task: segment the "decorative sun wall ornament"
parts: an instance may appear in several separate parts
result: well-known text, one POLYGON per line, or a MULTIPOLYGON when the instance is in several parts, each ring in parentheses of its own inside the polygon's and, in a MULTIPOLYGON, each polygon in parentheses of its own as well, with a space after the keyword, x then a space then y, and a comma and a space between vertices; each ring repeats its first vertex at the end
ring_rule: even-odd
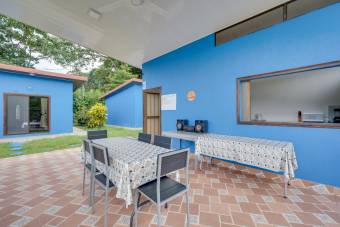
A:
POLYGON ((190 101, 195 101, 196 97, 196 95, 195 91, 191 90, 192 91, 188 91, 187 94, 187 100, 190 101))

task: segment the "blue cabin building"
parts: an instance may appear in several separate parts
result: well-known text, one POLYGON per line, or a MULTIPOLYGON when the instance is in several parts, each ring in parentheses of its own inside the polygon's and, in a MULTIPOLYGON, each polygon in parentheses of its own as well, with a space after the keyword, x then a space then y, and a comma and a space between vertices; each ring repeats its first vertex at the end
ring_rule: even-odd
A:
POLYGON ((118 86, 103 96, 101 97, 105 100, 105 104, 107 108, 107 124, 110 125, 120 126, 134 128, 142 128, 142 119, 143 115, 142 110, 142 80, 134 78, 129 80, 118 86))
POLYGON ((78 87, 88 79, 85 77, 67 74, 63 74, 44 71, 28 68, 4 64, 0 64, 0 138, 4 138, 48 134, 73 133, 73 90, 78 87))
MULTIPOLYGON (((242 108, 238 108, 238 102, 244 94, 239 94, 238 79, 254 75, 264 75, 271 72, 283 71, 290 72, 289 69, 300 69, 304 67, 314 65, 310 71, 314 75, 322 78, 316 87, 304 86, 299 96, 289 97, 291 101, 297 100, 300 107, 292 109, 292 119, 298 120, 298 113, 305 105, 300 99, 310 99, 330 76, 329 71, 334 69, 333 79, 339 75, 340 70, 335 68, 321 71, 315 70, 316 66, 323 63, 323 68, 340 62, 340 2, 308 13, 295 18, 221 44, 216 46, 215 34, 212 34, 143 64, 143 79, 147 85, 146 89, 161 87, 163 94, 177 94, 177 111, 162 110, 162 131, 176 130, 176 119, 188 119, 191 125, 197 119, 204 119, 209 121, 209 132, 222 134, 288 141, 293 142, 299 164, 299 168, 296 173, 297 177, 340 187, 339 165, 340 137, 339 125, 294 123, 268 123, 272 116, 263 114, 250 117, 248 121, 242 121, 242 108), (195 91, 197 95, 195 101, 188 100, 187 95, 189 91, 195 91)), ((260 101, 266 101, 272 97, 277 97, 278 102, 272 112, 280 110, 275 116, 280 116, 288 110, 287 97, 293 94, 294 86, 288 86, 285 93, 279 94, 279 90, 275 90, 274 86, 265 86, 275 91, 271 93, 265 93, 263 86, 255 91, 255 94, 262 94, 260 101)), ((315 106, 308 106, 305 112, 317 113, 312 116, 319 116, 321 112, 328 116, 327 109, 319 109, 315 106)), ((340 106, 340 96, 333 96, 335 100, 323 101, 323 105, 335 105, 340 106)), ((323 100, 321 92, 313 101, 323 100)), ((340 90, 339 81, 333 85, 338 87, 336 92, 340 90)), ((260 111, 264 112, 269 109, 261 106, 260 111)), ((330 92, 332 88, 326 88, 322 91, 330 92)), ((189 141, 187 145, 194 146, 189 141)), ((294 121, 287 118, 287 122, 294 121)))

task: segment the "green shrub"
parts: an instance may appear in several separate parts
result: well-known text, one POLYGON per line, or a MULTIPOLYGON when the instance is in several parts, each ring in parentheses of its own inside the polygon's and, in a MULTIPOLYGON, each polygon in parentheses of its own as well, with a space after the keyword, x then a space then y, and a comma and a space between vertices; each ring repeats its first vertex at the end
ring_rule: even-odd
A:
POLYGON ((75 111, 74 117, 74 121, 76 125, 82 126, 86 126, 89 120, 87 112, 89 111, 85 108, 87 107, 83 107, 81 108, 76 112, 75 111))
POLYGON ((105 106, 101 103, 97 103, 91 107, 87 114, 88 120, 87 126, 90 128, 96 128, 101 127, 105 124, 106 120, 106 116, 107 110, 105 106))
POLYGON ((102 93, 98 90, 91 90, 83 92, 82 89, 78 89, 78 90, 74 92, 73 100, 73 104, 74 120, 75 125, 83 126, 87 125, 89 120, 88 117, 88 111, 92 106, 100 101, 99 98, 101 94, 102 93))

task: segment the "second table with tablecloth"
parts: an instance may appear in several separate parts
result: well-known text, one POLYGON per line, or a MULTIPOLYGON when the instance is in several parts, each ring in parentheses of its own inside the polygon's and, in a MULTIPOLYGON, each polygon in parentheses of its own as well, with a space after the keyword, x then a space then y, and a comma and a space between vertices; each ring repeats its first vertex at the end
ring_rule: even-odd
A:
POLYGON ((290 142, 262 139, 256 138, 233 136, 214 134, 206 134, 198 137, 195 144, 195 152, 199 159, 201 155, 217 158, 228 160, 273 171, 276 172, 283 172, 287 178, 294 178, 294 171, 298 168, 293 144, 290 142))
POLYGON ((246 137, 225 135, 208 133, 195 133, 180 131, 173 132, 163 132, 163 135, 182 140, 194 141, 195 145, 196 164, 200 160, 202 164, 202 157, 214 158, 231 161, 272 171, 277 172, 283 172, 285 177, 285 196, 287 196, 287 186, 290 180, 294 178, 294 172, 298 167, 293 143, 285 141, 280 141, 246 137))

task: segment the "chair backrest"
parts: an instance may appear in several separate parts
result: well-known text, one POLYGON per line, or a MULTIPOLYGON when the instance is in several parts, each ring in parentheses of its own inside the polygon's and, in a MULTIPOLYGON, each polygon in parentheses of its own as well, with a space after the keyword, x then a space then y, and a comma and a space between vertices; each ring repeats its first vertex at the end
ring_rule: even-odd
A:
POLYGON ((87 139, 91 140, 98 139, 107 138, 107 130, 93 130, 91 131, 87 131, 87 139))
POLYGON ((168 149, 172 148, 171 147, 171 138, 169 137, 155 135, 154 138, 154 145, 155 145, 168 149))
POLYGON ((157 165, 157 185, 156 189, 157 197, 157 204, 161 203, 160 197, 161 199, 161 185, 160 187, 161 177, 163 176, 174 171, 179 170, 184 168, 185 170, 185 184, 187 188, 188 186, 188 175, 189 152, 189 148, 178 150, 177 150, 159 154, 158 156, 157 165))
POLYGON ((157 170, 157 177, 159 178, 167 174, 184 168, 188 168, 188 164, 189 158, 188 159, 189 150, 187 147, 186 149, 182 149, 159 154, 158 156, 158 160, 157 165, 158 165, 157 170))
POLYGON ((152 138, 151 134, 141 133, 139 133, 138 136, 138 140, 143 142, 150 143, 151 143, 151 138, 152 138))
POLYGON ((108 166, 110 165, 109 154, 108 156, 108 151, 107 147, 102 146, 94 143, 92 143, 90 144, 94 160, 98 161, 108 166))
POLYGON ((84 139, 83 142, 83 147, 85 152, 90 153, 90 145, 91 141, 87 139, 84 139))

